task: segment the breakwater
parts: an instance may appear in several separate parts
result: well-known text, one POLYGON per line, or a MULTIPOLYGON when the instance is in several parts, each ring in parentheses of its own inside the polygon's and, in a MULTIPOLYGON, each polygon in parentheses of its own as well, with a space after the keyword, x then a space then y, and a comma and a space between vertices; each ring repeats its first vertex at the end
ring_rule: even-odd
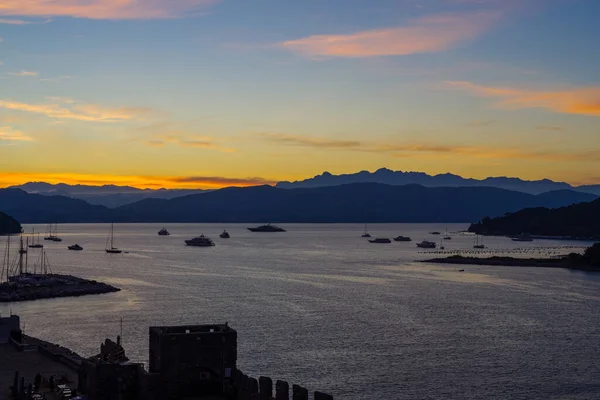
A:
POLYGON ((101 294, 119 291, 117 287, 93 280, 89 280, 70 275, 50 274, 30 274, 26 273, 9 278, 8 282, 0 283, 0 302, 11 302, 63 297, 79 296, 95 294, 101 294))

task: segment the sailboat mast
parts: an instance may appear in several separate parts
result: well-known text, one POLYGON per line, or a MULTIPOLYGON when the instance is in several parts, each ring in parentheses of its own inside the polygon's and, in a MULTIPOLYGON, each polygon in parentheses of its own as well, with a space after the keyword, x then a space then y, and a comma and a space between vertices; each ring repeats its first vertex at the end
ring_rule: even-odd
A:
POLYGON ((20 238, 19 258, 19 275, 22 275, 23 273, 23 257, 24 253, 23 242, 22 234, 20 238))
POLYGON ((110 234, 111 242, 111 249, 115 248, 114 247, 114 223, 111 223, 111 230, 110 234))

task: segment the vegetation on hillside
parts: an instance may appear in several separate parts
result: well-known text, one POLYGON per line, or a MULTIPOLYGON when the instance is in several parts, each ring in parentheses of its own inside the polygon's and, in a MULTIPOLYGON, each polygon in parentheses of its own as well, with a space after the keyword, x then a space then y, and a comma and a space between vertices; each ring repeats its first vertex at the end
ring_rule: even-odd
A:
POLYGON ((555 209, 541 208, 534 208, 526 209, 513 213, 509 213, 502 217, 492 218, 485 218, 481 221, 470 226, 469 231, 484 235, 516 235, 523 234, 580 238, 593 239, 600 239, 600 199, 586 203, 581 203, 555 209))
POLYGON ((13 234, 20 233, 22 229, 20 223, 10 216, 0 212, 0 235, 13 234))

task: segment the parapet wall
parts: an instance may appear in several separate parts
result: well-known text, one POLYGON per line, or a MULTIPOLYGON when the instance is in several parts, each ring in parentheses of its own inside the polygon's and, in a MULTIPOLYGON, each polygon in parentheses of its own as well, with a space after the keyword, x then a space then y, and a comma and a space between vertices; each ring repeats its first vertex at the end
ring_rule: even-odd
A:
POLYGON ((291 393, 289 383, 281 380, 277 380, 274 386, 272 378, 262 376, 257 379, 248 376, 241 371, 236 369, 233 373, 232 378, 232 384, 236 392, 236 400, 329 400, 333 400, 333 396, 328 394, 316 391, 313 394, 310 398, 308 389, 296 384, 291 384, 291 393))

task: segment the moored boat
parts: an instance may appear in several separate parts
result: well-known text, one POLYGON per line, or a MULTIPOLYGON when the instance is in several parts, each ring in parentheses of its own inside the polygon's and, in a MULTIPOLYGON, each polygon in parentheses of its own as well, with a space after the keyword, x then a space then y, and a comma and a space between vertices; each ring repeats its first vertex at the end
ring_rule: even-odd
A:
POLYGON ((222 238, 230 238, 230 234, 225 230, 219 235, 222 238))
POLYGON ((286 232, 286 230, 270 223, 268 224, 253 228, 246 228, 252 232, 286 232))
POLYGON ((69 251, 70 250, 79 251, 83 250, 83 247, 77 244, 73 244, 75 245, 71 245, 67 247, 69 251))
POLYGON ((118 248, 114 247, 114 224, 111 223, 111 227, 109 233, 109 237, 107 238, 107 242, 105 248, 105 252, 111 254, 118 254, 122 253, 122 250, 118 248), (108 245, 109 240, 110 242, 110 248, 108 245))
POLYGON ((376 238, 368 241, 371 243, 391 243, 391 240, 388 238, 376 238))
POLYGON ((511 240, 517 242, 532 242, 533 240, 533 238, 529 235, 525 234, 521 234, 521 235, 511 237, 511 240))
POLYGON ((399 242, 409 242, 413 240, 409 237, 402 236, 398 236, 394 238, 394 241, 399 242))
POLYGON ((192 238, 194 239, 185 240, 185 242, 187 246, 200 247, 208 247, 215 246, 215 243, 210 238, 203 236, 205 235, 201 235, 197 237, 192 238))
POLYGON ((158 231, 158 235, 161 236, 168 236, 170 235, 169 231, 165 228, 163 227, 162 229, 158 231))
POLYGON ((426 240, 421 241, 423 242, 417 243, 417 247, 422 248, 436 248, 436 246, 437 246, 435 242, 428 241, 426 240))

